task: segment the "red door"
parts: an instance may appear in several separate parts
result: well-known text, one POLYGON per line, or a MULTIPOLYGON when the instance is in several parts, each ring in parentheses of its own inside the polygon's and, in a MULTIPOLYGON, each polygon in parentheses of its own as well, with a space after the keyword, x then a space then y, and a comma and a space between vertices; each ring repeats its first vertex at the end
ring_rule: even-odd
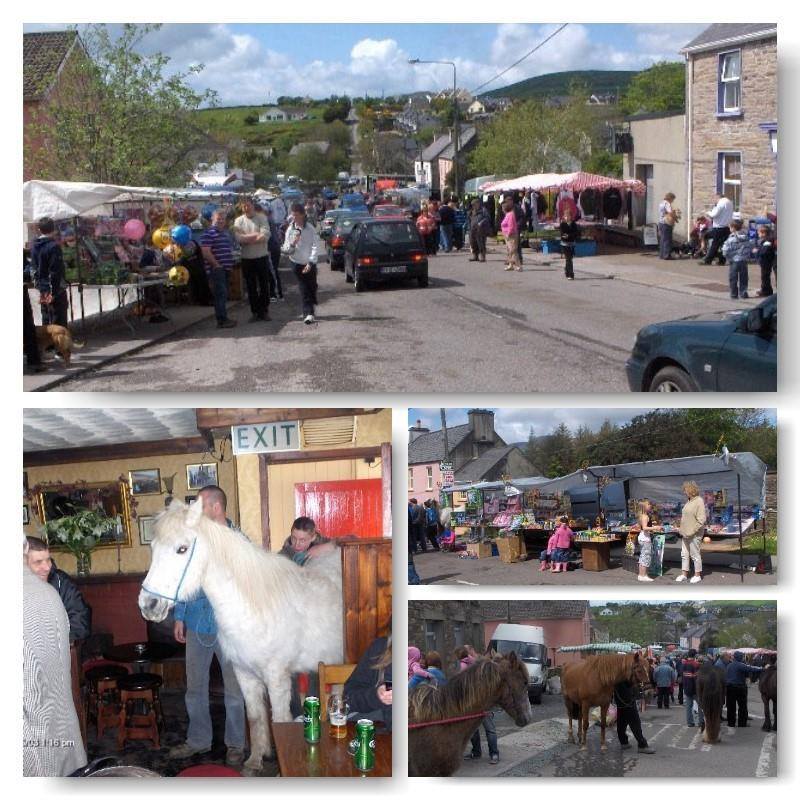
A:
POLYGON ((314 520, 319 531, 327 537, 355 536, 359 538, 382 537, 382 481, 378 479, 363 479, 304 483, 295 484, 296 512, 298 516, 307 516, 314 520))

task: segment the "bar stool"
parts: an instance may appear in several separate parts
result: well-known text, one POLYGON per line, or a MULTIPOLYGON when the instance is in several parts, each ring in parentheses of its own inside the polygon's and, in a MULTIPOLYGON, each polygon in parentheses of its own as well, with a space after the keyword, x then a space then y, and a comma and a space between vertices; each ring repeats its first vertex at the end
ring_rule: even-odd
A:
POLYGON ((111 664, 92 667, 86 671, 85 675, 89 688, 86 707, 87 711, 87 719, 92 718, 96 725, 98 739, 102 736, 106 728, 116 727, 119 723, 119 694, 117 682, 119 678, 128 675, 128 670, 123 666, 111 664))
POLYGON ((128 675, 118 678, 117 683, 120 696, 120 705, 119 726, 117 746, 120 751, 127 740, 148 739, 152 741, 156 748, 160 748, 159 726, 163 724, 163 715, 159 694, 159 689, 163 682, 160 676, 147 672, 128 675))

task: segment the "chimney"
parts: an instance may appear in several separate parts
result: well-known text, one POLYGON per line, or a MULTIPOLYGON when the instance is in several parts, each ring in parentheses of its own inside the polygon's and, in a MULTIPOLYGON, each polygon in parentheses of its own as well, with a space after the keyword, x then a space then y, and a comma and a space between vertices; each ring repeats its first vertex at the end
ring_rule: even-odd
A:
POLYGON ((417 420, 415 426, 409 428, 409 442, 413 442, 417 438, 422 435, 430 432, 429 428, 422 426, 421 420, 417 420))
POLYGON ((494 412, 484 409, 470 409, 468 412, 468 418, 473 440, 473 457, 478 457, 484 452, 494 446, 497 438, 494 428, 494 412))

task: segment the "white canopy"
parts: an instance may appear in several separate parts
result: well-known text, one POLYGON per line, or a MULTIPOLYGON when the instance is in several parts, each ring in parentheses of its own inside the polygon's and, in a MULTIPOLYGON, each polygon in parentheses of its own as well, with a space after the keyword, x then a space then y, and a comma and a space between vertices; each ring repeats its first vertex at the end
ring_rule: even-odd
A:
MULTIPOLYGON (((725 456, 707 455, 609 465, 592 466, 555 479, 531 478, 512 479, 511 484, 520 489, 537 488, 546 493, 565 492, 571 489, 594 484, 601 476, 617 481, 628 480, 630 497, 639 499, 645 497, 656 502, 678 502, 684 499, 681 486, 685 480, 694 480, 702 491, 724 489, 734 493, 740 488, 740 502, 745 505, 766 505, 766 465, 753 453, 729 453, 725 456)), ((469 489, 497 489, 503 486, 502 482, 484 483, 452 486, 448 491, 465 491, 469 489)))
POLYGON ((57 221, 87 214, 99 214, 110 213, 108 206, 113 203, 135 202, 141 200, 154 200, 168 198, 205 202, 215 198, 232 196, 232 191, 213 191, 198 189, 139 187, 81 182, 49 181, 33 180, 23 183, 23 222, 32 222, 47 216, 57 221))
POLYGON ((640 181, 633 179, 622 180, 600 175, 579 171, 565 174, 549 173, 531 174, 507 180, 503 180, 484 185, 481 190, 488 192, 507 192, 528 190, 541 191, 548 189, 563 189, 579 192, 591 188, 601 191, 611 188, 616 188, 622 190, 630 190, 637 194, 645 194, 646 186, 640 181))

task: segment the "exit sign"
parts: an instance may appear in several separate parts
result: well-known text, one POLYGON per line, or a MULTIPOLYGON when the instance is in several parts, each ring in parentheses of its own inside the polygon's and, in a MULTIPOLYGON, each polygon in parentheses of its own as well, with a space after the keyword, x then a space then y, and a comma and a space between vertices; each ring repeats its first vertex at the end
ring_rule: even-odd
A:
POLYGON ((261 454, 285 451, 293 451, 300 450, 299 429, 299 422, 277 422, 277 423, 231 426, 233 455, 261 454))

